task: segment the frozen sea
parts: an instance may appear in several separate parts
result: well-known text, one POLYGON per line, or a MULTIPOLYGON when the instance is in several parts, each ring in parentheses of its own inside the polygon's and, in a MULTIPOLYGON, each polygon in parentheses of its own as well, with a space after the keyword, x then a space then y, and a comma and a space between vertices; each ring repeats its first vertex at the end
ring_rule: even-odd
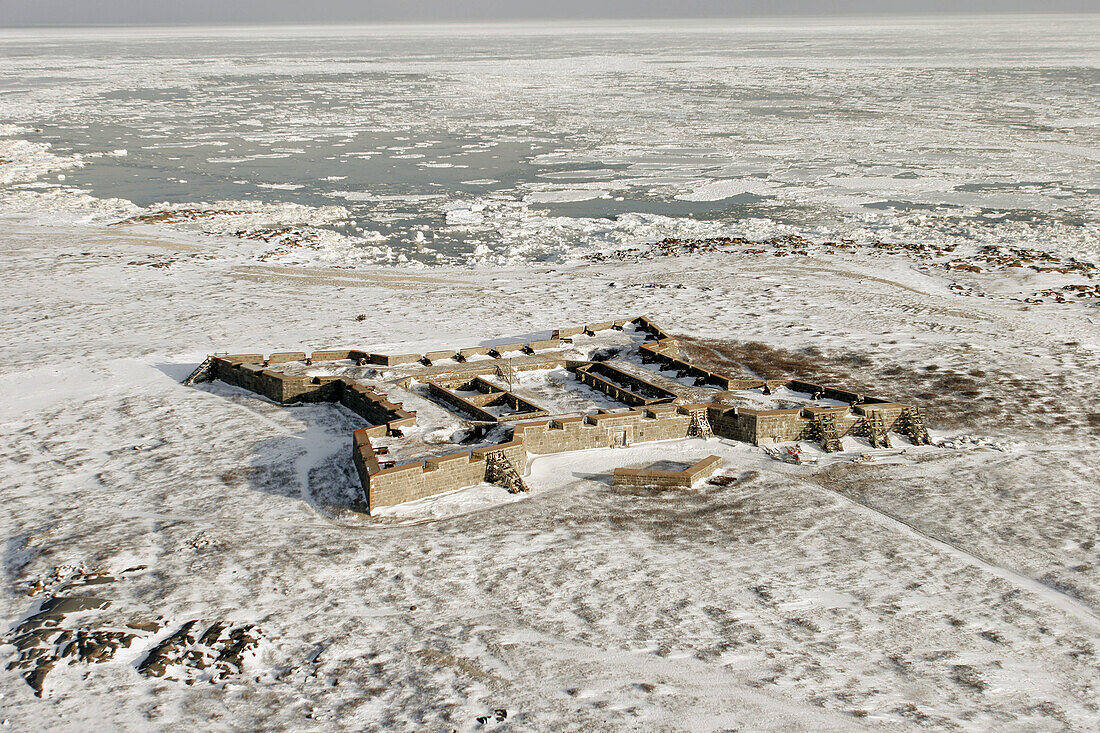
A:
POLYGON ((583 252, 676 236, 804 234, 813 237, 937 242, 956 237, 1041 248, 1096 260, 1100 219, 1100 15, 799 21, 754 20, 680 24, 587 24, 581 27, 518 25, 429 27, 114 29, 2 32, 0 42, 0 159, 8 161, 0 210, 69 221, 107 221, 176 208, 235 211, 237 216, 207 217, 194 224, 206 232, 235 234, 262 228, 305 227, 313 246, 283 257, 349 265, 392 262, 438 264, 567 259, 583 252))

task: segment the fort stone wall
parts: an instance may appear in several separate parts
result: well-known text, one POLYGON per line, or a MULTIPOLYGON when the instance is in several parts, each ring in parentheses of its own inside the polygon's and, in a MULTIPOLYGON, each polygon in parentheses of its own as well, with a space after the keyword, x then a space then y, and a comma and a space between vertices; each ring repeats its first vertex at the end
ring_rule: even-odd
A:
POLYGON ((897 424, 907 406, 901 404, 889 402, 876 402, 853 405, 852 410, 869 418, 876 418, 881 419, 884 427, 888 430, 894 430, 897 426, 897 424))
MULTIPOLYGON (((529 454, 543 454, 622 446, 708 434, 756 444, 807 439, 820 441, 827 450, 839 450, 839 438, 847 434, 868 436, 873 446, 882 445, 889 430, 907 435, 914 443, 929 442, 921 409, 803 381, 767 380, 751 377, 732 377, 700 368, 681 356, 678 342, 645 316, 555 330, 551 339, 429 352, 425 354, 380 355, 358 350, 330 349, 312 353, 286 352, 211 357, 188 378, 188 384, 203 375, 252 391, 280 403, 338 401, 373 425, 353 432, 353 459, 370 508, 399 504, 483 482, 489 475, 513 491, 526 469, 529 454), (536 369, 564 365, 578 373, 583 382, 643 407, 547 420, 530 420, 523 414, 538 407, 473 375, 496 372, 502 354, 559 347, 561 340, 606 329, 621 329, 630 324, 657 340, 639 346, 643 358, 718 389, 715 402, 683 405, 661 403, 675 396, 656 385, 604 362, 571 362, 562 358, 527 356, 510 360, 511 369, 536 369), (373 447, 372 439, 400 433, 400 429, 415 424, 417 416, 374 389, 344 377, 289 376, 271 367, 292 362, 347 360, 388 366, 423 363, 431 377, 428 384, 434 396, 493 420, 521 419, 509 441, 401 465, 379 458, 387 449, 373 447), (737 390, 781 386, 847 404, 761 411, 721 404, 737 390), (450 358, 460 362, 481 356, 490 358, 459 367, 431 367, 431 362, 450 358), (452 377, 464 380, 458 388, 481 394, 458 394, 441 381, 452 377), (508 406, 516 413, 497 416, 482 407, 508 406)), ((704 461, 685 472, 672 472, 654 479, 658 485, 681 485, 696 472, 714 469, 704 461)), ((407 388, 424 373, 400 381, 407 388)), ((623 475, 628 483, 633 476, 628 469, 623 475)))
POLYGON ((521 440, 529 453, 542 454, 630 445, 636 443, 687 437, 690 424, 689 406, 657 406, 626 411, 556 419, 541 423, 524 423, 516 427, 513 440, 521 440))
POLYGON ((714 432, 719 436, 754 444, 791 441, 798 440, 811 420, 803 414, 803 410, 799 408, 776 410, 757 410, 741 407, 719 407, 711 405, 708 410, 708 419, 714 432))
POLYGON ((643 363, 659 363, 663 370, 676 371, 679 377, 694 377, 697 386, 710 385, 722 390, 751 388, 762 385, 765 380, 755 380, 735 379, 723 374, 703 369, 680 357, 679 342, 673 338, 666 338, 662 340, 643 344, 638 347, 643 363), (747 382, 749 386, 734 386, 747 382))
POLYGON ((462 487, 478 484, 485 478, 485 462, 473 460, 468 452, 438 457, 425 461, 381 469, 369 475, 366 490, 369 508, 389 506, 420 499, 462 487))
POLYGON ((584 416, 517 425, 511 441, 387 468, 381 466, 370 443, 369 429, 356 431, 353 438, 353 459, 365 489, 370 507, 390 506, 427 497, 485 481, 488 457, 502 452, 519 474, 525 472, 528 454, 544 454, 615 446, 687 437, 690 423, 689 407, 662 406, 658 408, 584 416))
MULTIPOLYGON (((214 363, 215 377, 225 382, 262 395, 273 401, 285 404, 309 402, 339 402, 372 424, 385 426, 390 432, 415 423, 416 414, 371 388, 341 377, 323 376, 290 376, 256 363, 246 363, 242 359, 263 358, 257 355, 239 355, 217 358, 214 363)), ((300 357, 304 354, 293 354, 300 357)))

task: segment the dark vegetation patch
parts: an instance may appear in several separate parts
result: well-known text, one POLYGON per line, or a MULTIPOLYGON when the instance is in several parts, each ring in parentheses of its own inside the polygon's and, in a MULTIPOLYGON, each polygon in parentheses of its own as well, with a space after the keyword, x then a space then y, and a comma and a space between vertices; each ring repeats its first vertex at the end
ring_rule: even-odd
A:
POLYGON ((211 219, 224 216, 241 216, 253 213, 249 211, 239 210, 219 209, 180 208, 162 211, 139 214, 114 223, 110 225, 173 223, 190 222, 211 219))
POLYGON ((952 671, 952 679, 959 685, 979 693, 983 692, 988 688, 988 684, 984 680, 976 669, 969 665, 963 664, 958 664, 953 666, 952 671))
POLYGON ((718 253, 773 256, 777 257, 804 256, 838 251, 853 252, 859 250, 894 256, 904 255, 916 260, 924 267, 977 273, 998 272, 1025 268, 1033 271, 1083 275, 1090 278, 1100 275, 1100 269, 1092 263, 1071 258, 1063 258, 1040 250, 1000 245, 981 245, 960 247, 957 243, 946 244, 931 242, 886 242, 882 241, 858 242, 850 240, 816 242, 799 235, 789 234, 761 240, 740 237, 688 238, 667 238, 650 244, 606 253, 600 252, 587 255, 587 259, 598 262, 615 260, 632 262, 662 258, 718 253))
MULTIPOLYGON (((258 261, 266 261, 272 257, 285 254, 295 248, 315 245, 318 240, 318 234, 293 226, 283 226, 236 230, 230 235, 243 239, 254 240, 276 245, 275 248, 258 256, 258 261)), ((247 215, 253 212, 243 210, 225 209, 179 208, 140 214, 112 223, 111 226, 133 224, 175 224, 206 221, 224 217, 235 217, 247 215)))
POLYGON ((864 395, 922 406, 926 411, 929 426, 942 429, 976 429, 994 434, 1040 432, 1100 436, 1100 413, 1096 409, 1094 395, 1063 368, 1053 368, 1037 379, 1025 378, 1000 365, 984 363, 980 366, 951 367, 938 364, 931 353, 925 363, 892 361, 872 352, 827 351, 814 346, 796 350, 748 341, 679 338, 685 356, 702 367, 731 374, 746 373, 771 379, 799 379, 826 386, 852 390, 864 395))

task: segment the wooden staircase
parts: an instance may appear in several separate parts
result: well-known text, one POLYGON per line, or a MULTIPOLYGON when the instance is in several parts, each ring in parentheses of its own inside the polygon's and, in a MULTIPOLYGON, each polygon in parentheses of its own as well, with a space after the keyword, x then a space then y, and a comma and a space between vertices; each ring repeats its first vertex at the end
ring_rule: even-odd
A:
POLYGON ((214 376, 213 371, 215 356, 208 356, 192 373, 181 382, 184 386, 190 386, 197 382, 214 381, 214 376))
POLYGON ((898 421, 898 432, 904 434, 914 445, 930 445, 930 440, 924 420, 924 409, 916 407, 904 407, 898 421))
POLYGON ((866 436, 873 448, 890 448, 891 446, 887 429, 883 420, 881 414, 876 413, 866 419, 865 426, 866 436))
POLYGON ((818 416, 811 424, 811 434, 821 445, 826 452, 838 452, 843 450, 838 430, 835 416, 828 414, 823 414, 818 416))
POLYGON ((706 410, 693 410, 691 413, 691 419, 688 430, 688 435, 703 438, 708 438, 714 435, 713 430, 708 418, 706 410))
POLYGON ((510 493, 516 493, 529 491, 521 476, 508 458, 504 451, 495 451, 486 455, 486 468, 485 481, 502 486, 510 493))

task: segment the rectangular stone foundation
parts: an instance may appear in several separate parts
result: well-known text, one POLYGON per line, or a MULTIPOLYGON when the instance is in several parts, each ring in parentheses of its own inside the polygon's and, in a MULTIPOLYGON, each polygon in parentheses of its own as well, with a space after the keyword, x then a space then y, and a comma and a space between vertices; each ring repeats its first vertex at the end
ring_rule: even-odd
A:
POLYGON ((639 486, 654 486, 666 488, 690 488, 694 483, 702 478, 711 474, 722 465, 722 459, 717 456, 711 455, 682 470, 616 468, 613 472, 613 481, 614 485, 639 486))

